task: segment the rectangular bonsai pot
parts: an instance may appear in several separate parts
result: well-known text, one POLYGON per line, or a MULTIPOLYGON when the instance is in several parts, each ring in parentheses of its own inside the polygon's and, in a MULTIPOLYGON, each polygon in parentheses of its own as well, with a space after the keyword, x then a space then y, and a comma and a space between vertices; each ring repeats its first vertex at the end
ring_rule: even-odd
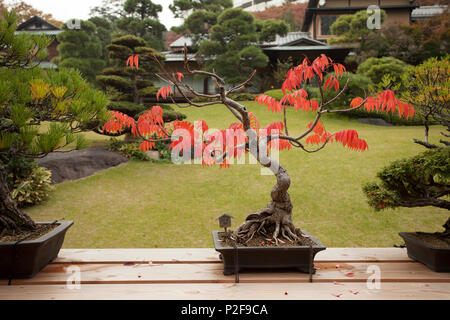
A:
MULTIPOLYGON (((0 242, 0 279, 19 279, 32 278, 48 264, 56 258, 63 243, 67 229, 73 225, 73 221, 58 221, 55 229, 35 240, 19 242, 16 246, 16 242, 0 242)), ((40 222, 36 224, 42 225, 52 224, 52 222, 40 222)))
MULTIPOLYGON (((286 247, 237 247, 238 267, 238 272, 244 269, 295 269, 303 273, 315 272, 313 263, 315 255, 319 252, 326 249, 319 241, 311 236, 306 231, 301 231, 306 235, 316 244, 312 246, 312 260, 311 257, 311 248, 308 246, 286 247)), ((235 273, 235 257, 236 253, 234 247, 224 247, 219 239, 219 231, 213 231, 213 237, 216 251, 221 252, 221 258, 224 263, 224 275, 230 275, 235 273)))
POLYGON ((429 244, 425 243, 416 237, 416 233, 405 233, 403 232, 398 234, 404 239, 407 249, 407 253, 410 258, 420 262, 426 265, 427 267, 436 272, 450 272, 450 248, 441 248, 430 246, 429 244))

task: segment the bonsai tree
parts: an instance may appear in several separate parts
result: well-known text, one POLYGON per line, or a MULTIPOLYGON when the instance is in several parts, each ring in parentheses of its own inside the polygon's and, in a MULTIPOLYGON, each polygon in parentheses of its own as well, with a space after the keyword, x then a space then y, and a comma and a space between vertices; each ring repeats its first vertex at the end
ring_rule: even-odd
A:
MULTIPOLYGON (((430 150, 412 158, 396 161, 379 172, 377 176, 382 183, 370 183, 364 186, 363 190, 368 199, 369 205, 377 210, 401 207, 418 207, 433 206, 450 210, 450 202, 448 198, 450 191, 450 142, 448 141, 450 128, 450 55, 441 59, 433 58, 416 67, 404 76, 402 83, 406 89, 402 92, 402 98, 413 104, 417 112, 423 120, 425 129, 424 140, 414 139, 415 143, 419 144, 430 150), (446 127, 446 133, 441 132, 440 145, 432 144, 429 140, 430 125, 432 121, 446 127)), ((450 218, 444 225, 444 235, 450 238, 450 218)))
MULTIPOLYGON (((277 245, 281 236, 288 241, 299 241, 302 237, 301 229, 294 226, 292 218, 293 206, 288 192, 291 182, 288 172, 273 158, 268 155, 268 148, 283 150, 296 148, 309 153, 318 152, 331 142, 339 143, 351 150, 364 151, 368 149, 367 142, 360 138, 356 131, 350 129, 332 133, 326 131, 321 118, 331 113, 347 112, 361 108, 389 112, 398 111, 401 116, 410 117, 414 112, 412 106, 397 99, 392 91, 388 90, 371 96, 355 97, 347 108, 332 110, 328 108, 329 104, 347 89, 347 84, 340 89, 338 80, 346 70, 343 65, 335 63, 323 54, 312 62, 306 59, 299 65, 289 70, 282 87, 284 97, 279 101, 266 95, 257 96, 256 101, 273 112, 283 114, 284 122, 275 122, 261 129, 257 117, 244 106, 229 98, 230 94, 250 84, 256 72, 252 73, 248 79, 234 87, 227 87, 223 78, 215 73, 190 69, 185 47, 185 69, 188 74, 209 76, 215 79, 218 89, 218 94, 201 94, 183 82, 184 75, 180 73, 163 73, 161 77, 170 85, 159 90, 158 96, 169 97, 174 86, 181 92, 189 92, 196 96, 214 99, 209 102, 200 104, 194 102, 184 95, 188 105, 199 108, 206 108, 215 104, 221 104, 231 112, 238 122, 230 124, 228 129, 210 134, 201 134, 209 128, 204 120, 194 125, 188 122, 176 121, 169 126, 162 120, 163 110, 156 105, 136 120, 120 112, 112 112, 112 119, 104 125, 104 131, 113 133, 121 130, 125 127, 131 128, 131 132, 142 139, 141 148, 145 150, 153 147, 158 140, 172 140, 171 147, 174 153, 181 152, 189 152, 191 147, 195 148, 194 156, 201 159, 204 165, 219 164, 223 167, 229 167, 231 162, 248 152, 264 167, 269 169, 276 179, 276 183, 270 193, 271 200, 265 208, 248 216, 245 222, 232 232, 232 238, 241 243, 249 242, 256 234, 272 238, 277 245), (300 135, 289 135, 287 112, 287 108, 315 112, 315 119, 300 135), (305 90, 301 89, 302 85, 314 79, 318 82, 322 99, 309 99, 305 90), (334 99, 324 100, 324 93, 329 90, 333 90, 337 93, 334 99), (333 75, 326 80, 323 76, 328 73, 333 75)), ((140 56, 147 59, 153 57, 140 56)))
POLYGON ((23 35, 15 35, 16 25, 15 15, 13 11, 9 12, 5 10, 4 15, 0 20, 0 56, 0 236, 18 234, 36 230, 37 226, 27 214, 17 208, 16 203, 12 200, 8 183, 8 172, 13 170, 18 159, 27 159, 31 161, 36 157, 40 157, 73 144, 78 149, 84 145, 82 137, 75 134, 82 131, 90 130, 107 120, 107 99, 102 92, 92 89, 81 76, 79 72, 74 70, 46 71, 35 67, 39 64, 36 59, 44 57, 45 49, 50 41, 47 37, 23 35))
MULTIPOLYGON (((153 49, 148 47, 144 39, 130 35, 115 38, 107 48, 109 52, 109 58, 115 66, 105 68, 100 76, 97 76, 97 80, 106 89, 111 101, 109 108, 111 110, 119 111, 133 117, 137 116, 146 109, 141 103, 142 98, 147 97, 155 97, 158 89, 150 79, 155 78, 155 74, 158 70, 158 64, 154 61, 144 61, 139 67, 139 69, 133 69, 121 63, 131 55, 142 54, 151 55, 157 57, 159 63, 165 60, 165 57, 153 49)), ((164 107, 166 110, 165 121, 171 121, 185 118, 182 114, 173 112, 170 107, 164 107)))

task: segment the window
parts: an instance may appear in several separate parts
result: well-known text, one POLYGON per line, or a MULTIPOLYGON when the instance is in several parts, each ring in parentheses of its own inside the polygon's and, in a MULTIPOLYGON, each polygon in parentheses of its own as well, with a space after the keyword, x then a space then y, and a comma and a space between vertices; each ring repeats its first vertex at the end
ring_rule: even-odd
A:
POLYGON ((321 35, 331 35, 331 25, 337 20, 337 16, 325 15, 320 17, 320 25, 321 35))

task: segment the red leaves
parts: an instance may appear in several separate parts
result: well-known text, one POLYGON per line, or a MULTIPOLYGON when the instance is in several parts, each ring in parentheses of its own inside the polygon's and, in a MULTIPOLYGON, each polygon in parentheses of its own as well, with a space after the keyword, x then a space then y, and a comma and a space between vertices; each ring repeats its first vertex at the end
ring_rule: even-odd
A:
POLYGON ((324 89, 325 88, 326 90, 329 86, 329 90, 331 90, 334 86, 335 91, 337 92, 339 89, 339 82, 335 76, 330 76, 325 83, 324 89))
MULTIPOLYGON (((137 121, 125 114, 116 111, 112 111, 109 113, 110 117, 110 121, 106 122, 103 126, 103 131, 110 133, 119 133, 128 128, 131 128, 131 131, 134 136, 141 136, 144 138, 155 135, 159 138, 166 138, 166 135, 162 129, 164 125, 162 108, 159 106, 154 106, 153 108, 141 115, 137 121)), ((144 140, 141 144, 139 149, 142 151, 147 151, 154 148, 155 144, 154 142, 144 140)))
POLYGON ((336 77, 342 77, 343 74, 346 70, 345 66, 344 66, 341 64, 335 63, 334 65, 333 63, 333 67, 335 72, 336 77))
POLYGON ((113 134, 122 132, 124 129, 129 128, 135 128, 135 120, 127 115, 116 111, 109 111, 109 116, 111 120, 105 123, 103 126, 102 130, 105 132, 109 133, 113 133, 113 134))
POLYGON ((345 148, 346 145, 349 149, 357 151, 364 151, 368 149, 368 146, 366 141, 361 139, 359 139, 358 133, 354 130, 346 130, 338 132, 334 135, 336 141, 341 143, 345 148))
POLYGON ((355 108, 361 105, 364 101, 361 97, 358 97, 354 98, 351 102, 351 104, 350 104, 352 108, 355 108))
POLYGON ((258 103, 267 106, 268 110, 277 113, 281 112, 283 108, 283 105, 275 99, 267 95, 261 94, 254 100, 258 103))
POLYGON ((132 67, 130 68, 134 68, 138 69, 139 67, 139 55, 131 55, 128 59, 126 65, 132 67))
POLYGON ((254 113, 250 112, 248 113, 250 120, 250 124, 251 128, 257 132, 258 133, 260 128, 260 124, 258 119, 257 118, 254 113))
MULTIPOLYGON (((294 68, 288 71, 286 79, 282 86, 282 90, 285 95, 287 91, 292 91, 300 88, 303 83, 310 80, 314 77, 318 78, 322 83, 323 79, 323 75, 328 67, 332 64, 332 61, 330 58, 323 54, 322 54, 311 63, 306 57, 301 64, 294 68)), ((341 75, 345 69, 343 66, 338 64, 334 64, 341 75)))
POLYGON ((363 106, 365 110, 372 112, 375 110, 378 112, 391 112, 392 114, 397 110, 400 117, 410 118, 410 117, 414 116, 415 112, 414 108, 411 104, 401 101, 395 97, 395 93, 391 90, 386 90, 374 96, 370 97, 369 96, 363 106))
POLYGON ((176 76, 179 82, 181 82, 181 81, 184 77, 184 75, 182 73, 178 72, 177 71, 176 76))
POLYGON ((159 89, 157 93, 157 99, 158 101, 160 96, 164 99, 166 99, 171 93, 172 95, 172 88, 171 86, 167 86, 159 89))

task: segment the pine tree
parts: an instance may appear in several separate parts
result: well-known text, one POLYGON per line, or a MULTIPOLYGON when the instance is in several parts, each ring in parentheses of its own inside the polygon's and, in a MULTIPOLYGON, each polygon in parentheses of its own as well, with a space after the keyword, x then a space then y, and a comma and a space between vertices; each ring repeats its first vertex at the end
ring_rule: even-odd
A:
MULTIPOLYGON (((164 56, 155 50, 149 47, 144 39, 130 35, 115 38, 107 48, 109 52, 109 57, 113 66, 104 69, 101 75, 97 77, 97 81, 100 82, 108 94, 111 101, 108 109, 122 112, 134 118, 147 109, 142 103, 143 98, 150 98, 155 97, 159 88, 155 87, 152 81, 156 78, 155 74, 158 69, 158 64, 154 61, 146 60, 136 69, 123 65, 123 61, 128 59, 129 56, 136 55, 140 55, 155 56, 161 63, 165 60, 164 56)), ((166 121, 171 121, 177 119, 183 119, 184 115, 172 111, 171 107, 167 106, 164 115, 166 121)))

